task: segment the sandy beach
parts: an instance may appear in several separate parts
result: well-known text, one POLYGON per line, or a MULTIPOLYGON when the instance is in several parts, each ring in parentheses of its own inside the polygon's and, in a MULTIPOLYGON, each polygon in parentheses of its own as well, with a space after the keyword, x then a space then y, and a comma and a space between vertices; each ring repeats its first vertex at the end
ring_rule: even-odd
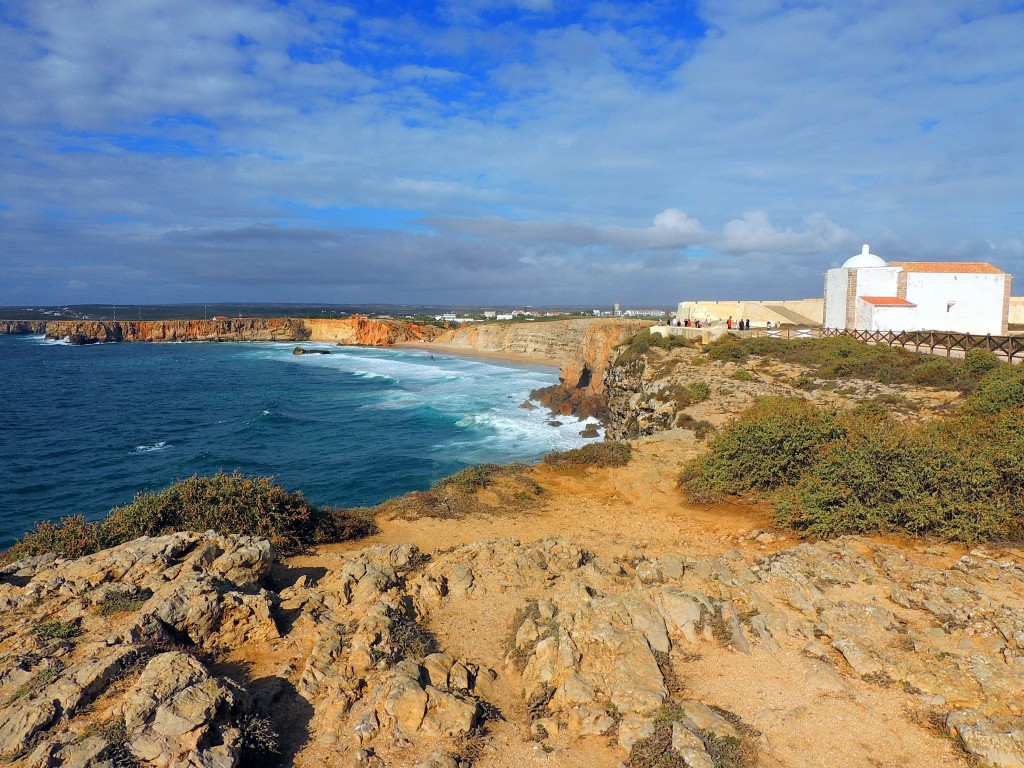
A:
POLYGON ((428 350, 433 354, 448 354, 485 360, 502 361, 507 363, 533 365, 560 368, 562 361, 552 357, 511 353, 506 351, 496 352, 491 352, 455 345, 432 342, 404 342, 394 344, 392 348, 428 350))

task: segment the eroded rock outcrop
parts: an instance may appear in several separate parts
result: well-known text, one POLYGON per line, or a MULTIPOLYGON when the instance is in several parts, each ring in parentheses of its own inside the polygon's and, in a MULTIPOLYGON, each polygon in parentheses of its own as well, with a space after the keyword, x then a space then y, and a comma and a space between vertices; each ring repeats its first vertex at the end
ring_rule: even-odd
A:
POLYGON ((1024 766, 1021 720, 1024 684, 1024 567, 977 552, 947 563, 924 547, 916 554, 862 537, 802 545, 772 553, 694 559, 683 552, 649 559, 638 551, 611 560, 561 536, 530 542, 498 537, 426 555, 408 544, 376 545, 325 557, 274 591, 266 578, 274 555, 268 543, 247 537, 183 533, 131 542, 72 562, 45 555, 0 568, 0 756, 18 766, 98 766, 120 753, 146 765, 241 766, 259 728, 277 723, 277 748, 300 764, 467 766, 488 725, 503 724, 503 749, 541 743, 554 758, 613 740, 616 756, 673 754, 679 765, 712 766, 723 748, 739 750, 766 766, 807 765, 800 728, 822 728, 843 718, 866 742, 883 741, 894 765, 958 764, 950 742, 929 734, 926 725, 950 733, 985 766, 1024 766), (459 623, 481 617, 504 634, 499 643, 469 634, 459 623), (247 663, 249 676, 232 672, 247 663))

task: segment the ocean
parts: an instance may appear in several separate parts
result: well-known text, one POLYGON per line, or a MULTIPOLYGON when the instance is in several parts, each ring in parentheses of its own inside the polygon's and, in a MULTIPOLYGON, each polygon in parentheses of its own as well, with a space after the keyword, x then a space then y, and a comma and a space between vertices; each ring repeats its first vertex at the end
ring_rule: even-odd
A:
POLYGON ((38 521, 79 513, 96 520, 141 492, 156 490, 191 475, 237 470, 250 475, 273 476, 284 488, 300 491, 314 503, 348 507, 371 505, 408 491, 425 489, 438 480, 472 464, 537 460, 550 451, 570 449, 589 442, 579 435, 585 424, 572 417, 553 418, 543 409, 529 410, 519 407, 532 389, 558 382, 556 368, 509 364, 414 349, 360 348, 304 343, 303 348, 328 350, 330 354, 292 355, 295 343, 122 343, 76 347, 35 336, 0 336, 0 548, 5 548, 38 521))

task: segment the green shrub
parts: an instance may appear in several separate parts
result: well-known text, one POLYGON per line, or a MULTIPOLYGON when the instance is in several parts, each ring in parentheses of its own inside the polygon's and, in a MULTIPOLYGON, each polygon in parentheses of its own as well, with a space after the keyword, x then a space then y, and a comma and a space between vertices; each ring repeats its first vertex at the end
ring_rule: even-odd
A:
POLYGON ((617 441, 606 441, 598 443, 592 443, 577 449, 560 452, 553 452, 544 457, 543 463, 550 466, 562 468, 596 467, 600 468, 625 466, 631 458, 631 448, 629 443, 617 441))
POLYGON ((749 371, 745 369, 739 369, 733 373, 730 378, 735 380, 749 382, 756 381, 756 377, 749 371))
POLYGON ((1024 425, 1018 415, 1007 414, 985 425, 979 435, 977 421, 962 416, 921 426, 902 424, 881 412, 863 413, 846 417, 847 439, 829 447, 792 488, 780 494, 776 506, 780 521, 814 536, 899 530, 914 535, 932 535, 968 542, 996 539, 1019 539, 1024 531, 1024 474, 1024 439, 1018 434, 1024 425))
POLYGON ((927 386, 956 389, 969 377, 969 373, 962 362, 940 357, 933 356, 920 362, 908 371, 906 379, 911 383, 927 386))
POLYGON ((153 595, 152 589, 144 589, 134 593, 119 592, 108 595, 104 600, 101 607, 101 615, 106 616, 139 610, 153 595))
POLYGON ((847 336, 789 340, 762 337, 742 339, 726 335, 709 344, 705 352, 712 359, 743 363, 749 354, 811 367, 818 379, 854 378, 878 381, 882 383, 912 383, 967 391, 986 373, 1001 365, 997 356, 984 350, 974 350, 962 361, 915 353, 881 344, 869 345, 847 336))
POLYGON ((727 362, 744 363, 748 360, 748 353, 743 343, 738 339, 730 335, 724 335, 709 344, 705 349, 705 353, 710 359, 727 362))
POLYGON ((516 474, 526 469, 526 465, 516 464, 504 466, 493 464, 482 464, 475 466, 468 467, 455 474, 443 479, 435 484, 434 488, 456 487, 468 490, 474 490, 487 487, 492 484, 496 477, 509 474, 516 474))
POLYGON ((1024 405, 1024 365, 1001 365, 994 369, 990 369, 973 389, 968 399, 969 408, 979 414, 993 414, 1005 409, 1024 405))
POLYGON ((210 477, 193 476, 156 493, 138 494, 132 503, 112 510, 101 526, 103 540, 109 544, 129 541, 142 536, 154 536, 180 530, 203 531, 212 529, 224 533, 244 534, 269 539, 282 554, 300 552, 309 545, 364 535, 373 529, 367 520, 354 518, 348 511, 317 508, 298 492, 289 492, 273 483, 270 477, 247 477, 240 474, 220 472, 210 477))
POLYGON ((544 491, 531 476, 531 467, 523 462, 505 465, 486 464, 467 468, 437 482, 428 491, 416 491, 384 501, 376 509, 377 514, 411 520, 424 517, 444 519, 460 519, 472 515, 507 515, 536 504, 536 497, 544 491), (483 498, 476 492, 484 488, 489 490, 488 498, 483 498))
POLYGON ((971 543, 988 540, 1021 540, 1024 536, 1024 406, 1008 406, 987 414, 969 406, 944 419, 920 424, 896 421, 881 404, 866 404, 844 411, 818 410, 802 401, 766 397, 715 437, 708 454, 684 467, 679 480, 696 500, 709 500, 722 493, 760 492, 772 498, 778 522, 810 536, 825 537, 853 533, 899 531, 918 536, 930 535, 971 543))
POLYGON ((100 522, 88 523, 81 515, 64 518, 58 524, 40 523, 3 556, 10 561, 54 550, 67 557, 78 557, 143 536, 155 536, 183 530, 200 532, 211 530, 224 534, 245 534, 269 539, 282 554, 297 553, 310 545, 361 537, 376 530, 371 519, 348 510, 316 507, 300 493, 288 492, 268 477, 247 477, 238 473, 220 473, 208 477, 194 476, 154 493, 137 494, 131 503, 114 509, 100 522))
POLYGON ((711 393, 710 386, 704 381, 695 381, 686 386, 690 396, 691 402, 696 403, 703 402, 709 399, 711 393))
POLYGON ((1002 363, 1001 359, 993 353, 986 350, 977 349, 968 352, 962 364, 963 369, 970 375, 975 376, 981 376, 999 367, 1002 363))
POLYGON ((799 398, 763 397, 756 399, 752 407, 712 439, 709 451, 686 468, 680 480, 695 498, 709 499, 720 493, 770 492, 796 481, 811 463, 824 444, 842 437, 834 411, 818 409, 799 398))
POLYGON ((41 639, 70 639, 76 637, 81 634, 81 628, 75 622, 69 622, 53 620, 49 621, 39 622, 33 625, 32 632, 35 636, 41 639))
POLYGON ((40 521, 4 554, 4 559, 12 561, 53 552, 63 557, 75 559, 99 550, 103 547, 98 523, 88 522, 82 514, 62 518, 59 522, 40 521))
POLYGON ((666 387, 655 393, 654 398, 663 402, 672 402, 680 410, 694 404, 707 400, 710 396, 710 388, 706 382, 698 381, 687 384, 679 383, 666 387))
POLYGON ((693 431, 697 440, 704 440, 707 436, 715 431, 714 425, 710 422, 705 420, 698 420, 688 413, 681 412, 676 416, 675 428, 693 431))
POLYGON ((18 700, 36 693, 40 691, 59 678, 64 668, 63 662, 53 659, 49 664, 36 673, 27 681, 21 685, 11 693, 3 704, 9 705, 18 700))
POLYGON ((618 347, 619 351, 615 361, 616 365, 626 365, 644 357, 651 348, 658 348, 668 350, 693 346, 690 340, 683 336, 677 335, 664 336, 645 330, 628 339, 618 347))

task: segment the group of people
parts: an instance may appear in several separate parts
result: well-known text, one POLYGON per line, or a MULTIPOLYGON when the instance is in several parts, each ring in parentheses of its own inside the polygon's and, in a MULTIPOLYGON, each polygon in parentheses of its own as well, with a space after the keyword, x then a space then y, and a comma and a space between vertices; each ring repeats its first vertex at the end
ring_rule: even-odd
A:
MULTIPOLYGON (((670 319, 669 324, 673 326, 701 328, 702 327, 708 327, 711 325, 707 320, 703 324, 700 319, 692 320, 689 317, 684 319, 670 319)), ((750 319, 742 319, 735 322, 731 316, 726 321, 727 330, 749 331, 751 328, 750 319)), ((766 329, 771 329, 773 324, 769 320, 766 324, 766 329)))

